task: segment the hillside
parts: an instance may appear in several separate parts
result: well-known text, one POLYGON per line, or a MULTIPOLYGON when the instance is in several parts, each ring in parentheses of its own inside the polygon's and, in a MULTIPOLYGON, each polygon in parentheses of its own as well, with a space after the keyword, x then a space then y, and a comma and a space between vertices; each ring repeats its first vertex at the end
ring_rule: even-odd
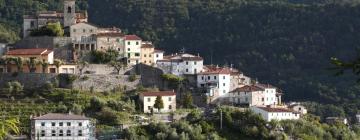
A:
MULTIPOLYGON (((207 64, 232 64, 250 76, 282 88, 285 92, 285 100, 315 101, 323 103, 342 104, 346 102, 350 109, 346 112, 357 113, 356 107, 360 105, 355 99, 360 97, 359 92, 360 86, 355 83, 355 77, 348 75, 341 77, 334 77, 332 72, 327 69, 331 67, 330 57, 334 56, 344 59, 351 59, 356 55, 356 51, 360 44, 360 17, 360 8, 357 4, 359 0, 346 0, 333 2, 326 0, 319 0, 315 1, 305 0, 300 1, 296 0, 270 0, 266 1, 242 0, 213 0, 209 1, 201 0, 155 0, 151 1, 145 0, 89 0, 87 6, 85 1, 81 1, 77 6, 82 9, 87 9, 90 17, 90 22, 103 26, 118 26, 126 32, 138 34, 145 39, 153 41, 157 46, 169 52, 176 52, 184 47, 187 52, 198 53, 205 58, 207 64)), ((10 25, 16 25, 14 31, 19 32, 21 25, 21 14, 47 9, 53 10, 61 9, 59 2, 54 0, 0 0, 0 21, 10 25)))

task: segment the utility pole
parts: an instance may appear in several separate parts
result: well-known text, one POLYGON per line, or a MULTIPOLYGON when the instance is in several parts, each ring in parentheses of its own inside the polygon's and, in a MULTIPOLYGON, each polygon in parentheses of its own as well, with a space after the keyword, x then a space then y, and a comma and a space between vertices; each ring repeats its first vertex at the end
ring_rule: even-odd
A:
POLYGON ((220 106, 220 128, 222 131, 222 124, 223 126, 222 121, 223 123, 222 114, 222 110, 220 106))

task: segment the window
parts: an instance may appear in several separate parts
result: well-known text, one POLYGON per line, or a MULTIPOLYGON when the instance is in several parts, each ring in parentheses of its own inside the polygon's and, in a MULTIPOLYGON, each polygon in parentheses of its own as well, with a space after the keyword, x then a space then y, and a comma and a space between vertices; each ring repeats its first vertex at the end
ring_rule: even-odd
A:
POLYGON ((208 80, 210 80, 210 76, 208 76, 208 80))
POLYGON ((59 136, 63 136, 63 130, 59 130, 59 136))
POLYGON ((93 31, 93 29, 88 30, 92 33, 93 31))
POLYGON ((172 107, 173 106, 169 105, 169 110, 173 109, 172 108, 172 107))
POLYGON ((71 126, 71 122, 67 122, 67 126, 71 126))
POLYGON ((129 52, 128 54, 128 58, 130 58, 131 54, 129 52))
POLYGON ((78 125, 81 126, 82 126, 82 122, 79 122, 78 125))
POLYGON ((144 63, 147 63, 147 61, 144 61, 144 63))
POLYGON ((215 81, 217 78, 217 76, 214 76, 215 81))
POLYGON ((35 25, 35 22, 33 21, 32 22, 31 20, 30 25, 32 29, 35 25))
POLYGON ((63 122, 59 122, 59 126, 63 126, 63 122))
POLYGON ((160 57, 158 56, 160 55, 156 54, 156 58, 160 57))
POLYGON ((41 126, 45 126, 45 122, 41 122, 41 126))
POLYGON ((130 41, 128 41, 127 44, 130 45, 130 41))
POLYGON ((197 65, 197 62, 195 60, 194 65, 197 65))
POLYGON ((152 63, 152 61, 149 61, 149 63, 152 63))
POLYGON ((188 61, 186 61, 186 65, 188 65, 188 61))
POLYGON ((151 102, 151 98, 147 98, 148 102, 151 102))
POLYGON ((144 58, 145 57, 148 55, 144 54, 144 58))
POLYGON ((149 57, 152 57, 151 53, 150 55, 149 53, 149 57))
POLYGON ((82 130, 78 130, 78 136, 82 136, 82 130))
POLYGON ((126 49, 129 51, 130 51, 130 48, 126 49))
POLYGON ((223 90, 223 93, 226 93, 226 90, 223 90))
POLYGON ((45 130, 41 130, 41 135, 40 133, 41 137, 43 137, 45 136, 45 130))
POLYGON ((56 131, 54 130, 51 131, 52 135, 51 133, 52 136, 56 136, 56 131))
POLYGON ((118 51, 121 51, 120 47, 119 49, 118 47, 118 51))
POLYGON ((110 40, 110 38, 107 38, 107 42, 111 41, 110 40))
POLYGON ((168 99, 170 102, 172 100, 170 96, 168 99))
POLYGON ((67 13, 71 13, 72 12, 72 8, 69 6, 67 9, 67 13))
POLYGON ((186 72, 188 72, 188 69, 186 69, 186 72))
POLYGON ((224 86, 227 84, 223 83, 223 87, 224 86))
POLYGON ((262 98, 262 101, 264 101, 264 98, 262 98))
POLYGON ((136 45, 139 45, 139 42, 136 42, 136 45))
POLYGON ((148 110, 151 110, 151 106, 148 106, 148 110))
POLYGON ((54 126, 55 126, 55 122, 52 122, 51 125, 54 126))
POLYGON ((226 79, 225 75, 224 77, 223 75, 223 79, 226 79))
POLYGON ((67 130, 66 132, 66 136, 71 136, 71 130, 67 130))
POLYGON ((204 76, 202 76, 201 79, 204 80, 204 76))
POLYGON ((83 29, 83 33, 87 32, 86 31, 86 29, 83 29))
POLYGON ((197 73, 197 69, 194 69, 194 73, 197 73))
POLYGON ((118 38, 115 40, 118 42, 120 42, 120 39, 118 38))
POLYGON ((140 53, 135 53, 135 56, 140 56, 140 53))

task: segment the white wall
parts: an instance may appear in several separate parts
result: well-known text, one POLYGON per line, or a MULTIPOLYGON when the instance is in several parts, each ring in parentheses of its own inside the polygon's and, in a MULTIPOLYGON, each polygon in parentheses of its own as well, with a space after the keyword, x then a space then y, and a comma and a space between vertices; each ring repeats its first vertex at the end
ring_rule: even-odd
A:
MULTIPOLYGON (((159 110, 161 111, 159 112, 169 112, 176 111, 176 96, 174 95, 172 96, 162 96, 162 99, 164 104, 164 108, 159 110), (169 106, 170 104, 172 109, 169 109, 169 106), (169 98, 171 98, 171 101, 169 101, 169 98)), ((143 109, 144 113, 151 113, 151 109, 148 108, 149 106, 154 109, 153 110, 154 112, 158 112, 158 109, 156 109, 153 107, 155 103, 157 96, 145 96, 145 97, 141 95, 140 99, 143 103, 143 109), (150 97, 150 101, 148 100, 150 97)))
POLYGON ((227 97, 229 96, 230 88, 230 74, 198 74, 197 77, 197 86, 200 87, 201 87, 201 84, 204 84, 206 87, 206 83, 217 83, 217 86, 219 90, 219 96, 223 97, 227 97))
POLYGON ((92 127, 89 120, 33 120, 36 122, 34 123, 35 129, 35 139, 37 140, 39 137, 39 140, 52 140, 67 139, 86 140, 93 139, 91 135, 91 131, 90 127, 92 127), (66 136, 67 129, 71 131, 71 136, 66 136), (43 138, 41 135, 41 131, 45 129, 45 135, 43 138), (78 131, 82 129, 82 135, 84 136, 78 136, 78 131), (63 136, 59 136, 59 131, 63 129, 63 136), (52 130, 55 130, 56 134, 56 136, 52 136, 52 130), (45 126, 41 126, 41 122, 45 122, 45 126), (63 126, 59 126, 59 122, 63 122, 63 126), (71 122, 71 126, 67 126, 67 122, 71 122), (55 122, 55 126, 52 126, 52 122, 55 122), (79 122, 81 122, 83 126, 79 126, 79 122))
POLYGON ((153 56, 154 58, 153 62, 156 64, 158 60, 162 60, 163 58, 163 54, 165 53, 161 52, 154 52, 153 56))
POLYGON ((299 119, 300 117, 300 115, 298 114, 296 114, 292 112, 268 112, 259 108, 255 107, 251 107, 250 109, 255 113, 261 115, 264 119, 265 120, 269 122, 269 121, 274 120, 288 120, 299 119))
POLYGON ((141 50, 141 46, 142 42, 141 40, 125 40, 125 57, 129 58, 128 59, 128 63, 134 65, 138 63, 140 63, 141 50), (130 54, 130 59, 129 57, 130 54), (137 55, 139 56, 136 56, 137 55))

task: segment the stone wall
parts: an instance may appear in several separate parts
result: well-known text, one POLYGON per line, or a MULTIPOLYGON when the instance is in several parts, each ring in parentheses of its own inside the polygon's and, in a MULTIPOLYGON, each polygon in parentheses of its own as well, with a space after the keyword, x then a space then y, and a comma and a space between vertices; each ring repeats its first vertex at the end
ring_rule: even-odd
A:
POLYGON ((52 83, 56 81, 57 75, 58 74, 52 74, 34 73, 27 73, 29 74, 21 73, 16 74, 8 73, 2 73, 4 74, 0 74, 0 87, 2 87, 8 82, 17 81, 21 83, 24 87, 26 89, 31 88, 35 88, 43 86, 45 83, 50 82, 52 83))
POLYGON ((75 89, 86 90, 90 91, 92 89, 95 91, 110 91, 114 89, 115 88, 122 87, 126 86, 126 89, 129 90, 135 89, 139 83, 139 81, 140 77, 137 77, 137 80, 133 81, 134 82, 129 81, 129 75, 105 75, 87 74, 83 74, 83 75, 78 78, 78 79, 74 81, 72 87, 75 89))

